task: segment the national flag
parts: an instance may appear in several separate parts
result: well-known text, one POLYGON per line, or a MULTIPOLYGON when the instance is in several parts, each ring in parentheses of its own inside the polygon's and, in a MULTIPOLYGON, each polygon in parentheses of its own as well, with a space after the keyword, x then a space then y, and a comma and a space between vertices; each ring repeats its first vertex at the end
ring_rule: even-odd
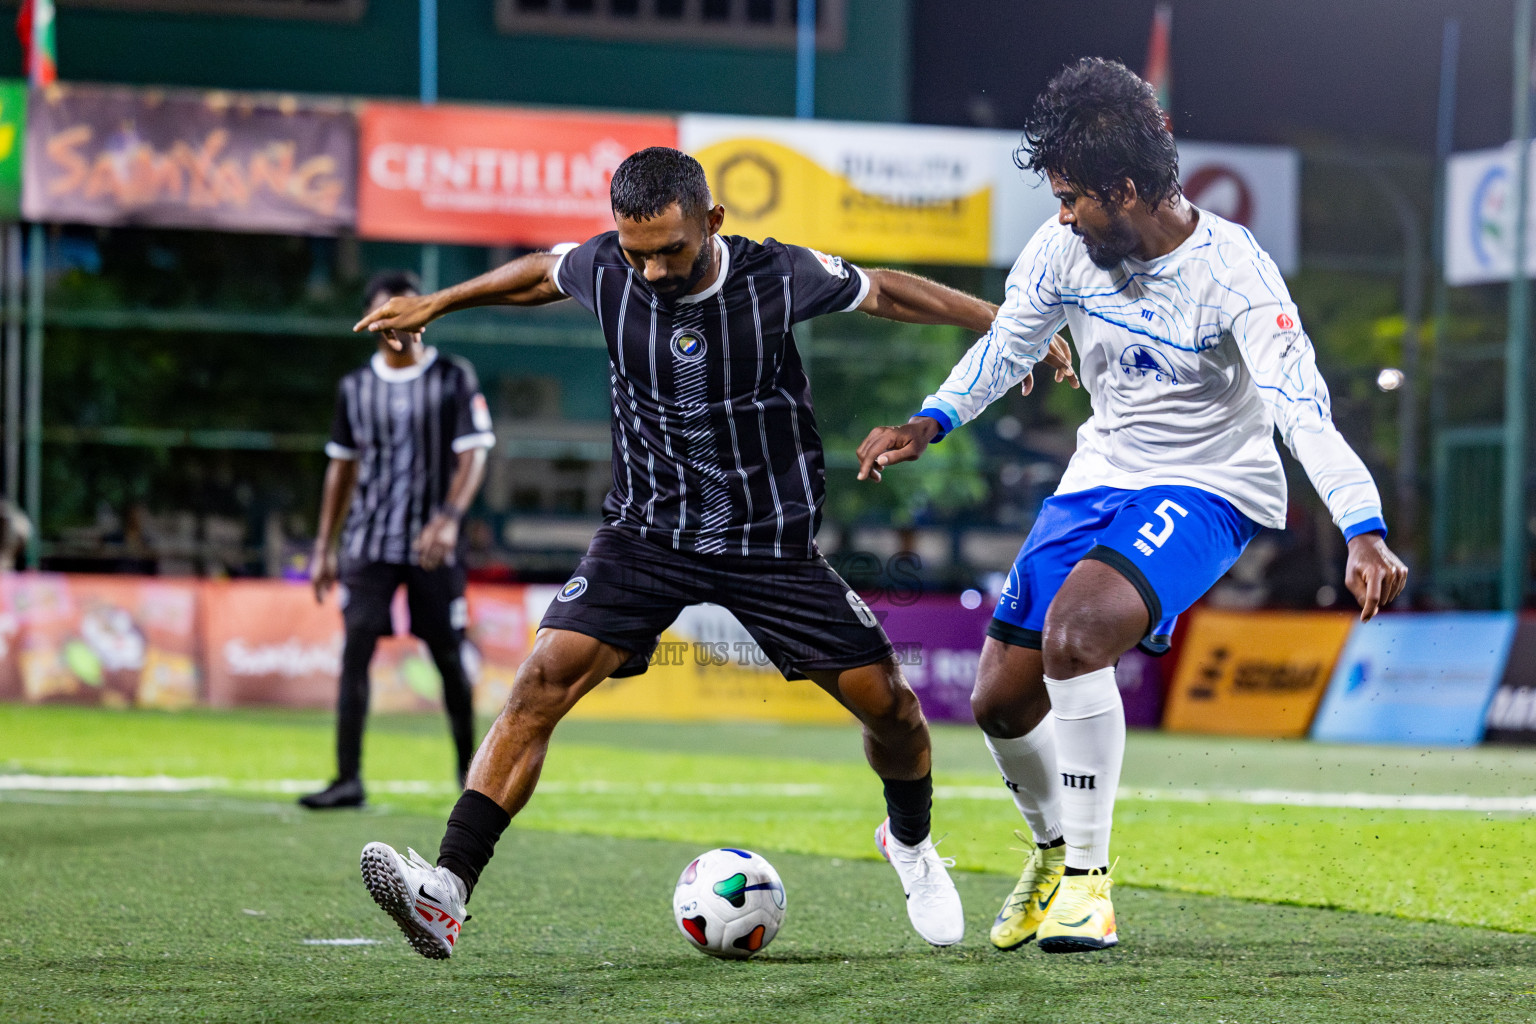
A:
POLYGON ((24 67, 31 86, 45 86, 53 84, 57 79, 54 0, 22 0, 17 19, 17 33, 22 46, 24 67))
POLYGON ((1172 130, 1171 109, 1171 64, 1170 47, 1172 11, 1170 2, 1159 2, 1155 8, 1145 69, 1143 77, 1154 89, 1158 103, 1164 112, 1165 126, 1172 130))

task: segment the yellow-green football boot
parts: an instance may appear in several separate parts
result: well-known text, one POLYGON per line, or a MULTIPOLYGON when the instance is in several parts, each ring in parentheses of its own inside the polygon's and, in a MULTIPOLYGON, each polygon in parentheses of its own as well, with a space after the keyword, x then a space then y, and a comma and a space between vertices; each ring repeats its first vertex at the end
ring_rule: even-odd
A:
POLYGON ((1108 873, 1096 869, 1086 875, 1063 875, 1059 889, 1037 931, 1037 945, 1045 953, 1065 953, 1099 950, 1117 945, 1116 919, 1109 893, 1113 883, 1108 873))
POLYGON ((1009 895, 991 927, 990 938, 993 945, 1002 950, 1015 949, 1033 939, 1053 900, 1064 871, 1065 846, 1061 845, 1048 849, 1041 849, 1022 833, 1016 831, 1015 836, 1032 846, 1017 884, 1009 895))

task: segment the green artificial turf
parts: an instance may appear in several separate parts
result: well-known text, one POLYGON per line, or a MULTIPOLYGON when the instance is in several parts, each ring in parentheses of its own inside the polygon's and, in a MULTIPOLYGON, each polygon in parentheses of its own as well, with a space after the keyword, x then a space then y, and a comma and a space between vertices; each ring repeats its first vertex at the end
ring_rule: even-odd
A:
POLYGON ((562 835, 513 827, 471 905, 472 915, 453 960, 440 964, 418 958, 370 902, 356 875, 361 843, 385 833, 433 834, 437 818, 393 813, 305 815, 283 803, 222 798, 68 795, 1 802, 0 862, 8 882, 10 927, 0 934, 0 1019, 22 1023, 49 1021, 443 1021, 998 1022, 1525 1021, 1536 1016, 1536 937, 1362 915, 1124 888, 1115 892, 1125 943, 1105 954, 1049 957, 1030 946, 1005 955, 984 944, 987 907, 1004 879, 982 873, 957 876, 972 931, 961 948, 933 951, 909 931, 896 881, 884 864, 766 850, 785 880, 790 906, 781 935, 756 961, 715 962, 690 950, 670 919, 669 889, 698 844, 562 835), (374 939, 368 946, 313 946, 304 939, 374 939))
POLYGON ((452 795, 445 724, 438 717, 379 717, 370 726, 366 764, 374 805, 361 813, 301 814, 285 790, 329 774, 330 717, 298 712, 129 713, 77 708, 0 706, 0 773, 194 777, 210 788, 195 793, 109 794, 0 790, 0 866, 8 883, 10 928, 0 933, 0 1020, 585 1020, 1536 1021, 1536 936, 1536 900, 1533 815, 1258 805, 1237 802, 1233 791, 1264 788, 1330 793, 1520 795, 1536 793, 1536 753, 1520 749, 1412 750, 1132 734, 1123 782, 1141 797, 1120 800, 1115 834, 1122 947, 1106 955, 1046 958, 1031 947, 1005 956, 986 945, 985 931, 1017 868, 1014 812, 973 729, 935 729, 936 830, 957 862, 970 933, 959 949, 930 951, 908 929, 894 878, 869 844, 881 802, 853 728, 567 722, 556 735, 542 789, 508 834, 477 893, 461 950, 447 966, 417 959, 368 900, 355 874, 358 849, 371 838, 433 854, 452 795), (672 924, 666 900, 679 869, 698 850, 729 843, 769 854, 790 891, 790 920, 763 959, 746 964, 718 964, 688 950, 672 924), (303 938, 373 938, 380 946, 305 946, 303 938))

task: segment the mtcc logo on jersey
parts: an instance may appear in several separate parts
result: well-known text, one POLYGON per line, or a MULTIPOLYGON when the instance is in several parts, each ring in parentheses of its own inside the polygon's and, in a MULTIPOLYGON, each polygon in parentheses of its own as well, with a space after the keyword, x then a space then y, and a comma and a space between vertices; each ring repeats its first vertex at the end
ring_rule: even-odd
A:
POLYGON ((569 580, 560 590, 557 599, 561 602, 569 602, 581 596, 587 590, 588 582, 584 576, 576 576, 569 580))
POLYGON ((703 334, 694 329, 682 328, 673 333, 671 340, 671 349, 676 357, 685 361, 695 361, 702 357, 706 350, 706 343, 703 334))
POLYGON ((1127 348, 1120 357, 1119 364, 1124 374, 1129 377, 1142 378, 1150 376, 1159 382, 1178 384, 1177 378, 1170 365, 1164 357, 1151 348, 1141 345, 1134 345, 1127 348))

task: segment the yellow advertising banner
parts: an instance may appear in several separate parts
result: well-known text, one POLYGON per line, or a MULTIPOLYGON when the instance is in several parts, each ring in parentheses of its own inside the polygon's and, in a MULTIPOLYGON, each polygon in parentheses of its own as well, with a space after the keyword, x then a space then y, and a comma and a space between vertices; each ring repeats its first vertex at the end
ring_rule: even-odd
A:
POLYGON ((1304 738, 1329 681, 1330 674, 1353 624, 1354 615, 1322 612, 1264 613, 1197 610, 1187 630, 1163 721, 1167 730, 1213 734, 1285 738, 1304 738))
POLYGON ((759 239, 771 237, 853 259, 983 265, 990 262, 997 176, 1010 166, 990 133, 954 129, 687 115, 679 123, 680 144, 703 164, 716 200, 727 208, 725 232, 759 239))
MULTIPOLYGON (((806 680, 788 681, 767 660, 753 639, 728 611, 712 604, 686 608, 671 628, 664 632, 647 671, 639 676, 606 680, 582 699, 569 714, 572 719, 670 721, 768 721, 790 723, 853 724, 852 716, 816 685, 806 680)), ((530 637, 559 588, 530 585, 527 589, 526 619, 530 637)))

